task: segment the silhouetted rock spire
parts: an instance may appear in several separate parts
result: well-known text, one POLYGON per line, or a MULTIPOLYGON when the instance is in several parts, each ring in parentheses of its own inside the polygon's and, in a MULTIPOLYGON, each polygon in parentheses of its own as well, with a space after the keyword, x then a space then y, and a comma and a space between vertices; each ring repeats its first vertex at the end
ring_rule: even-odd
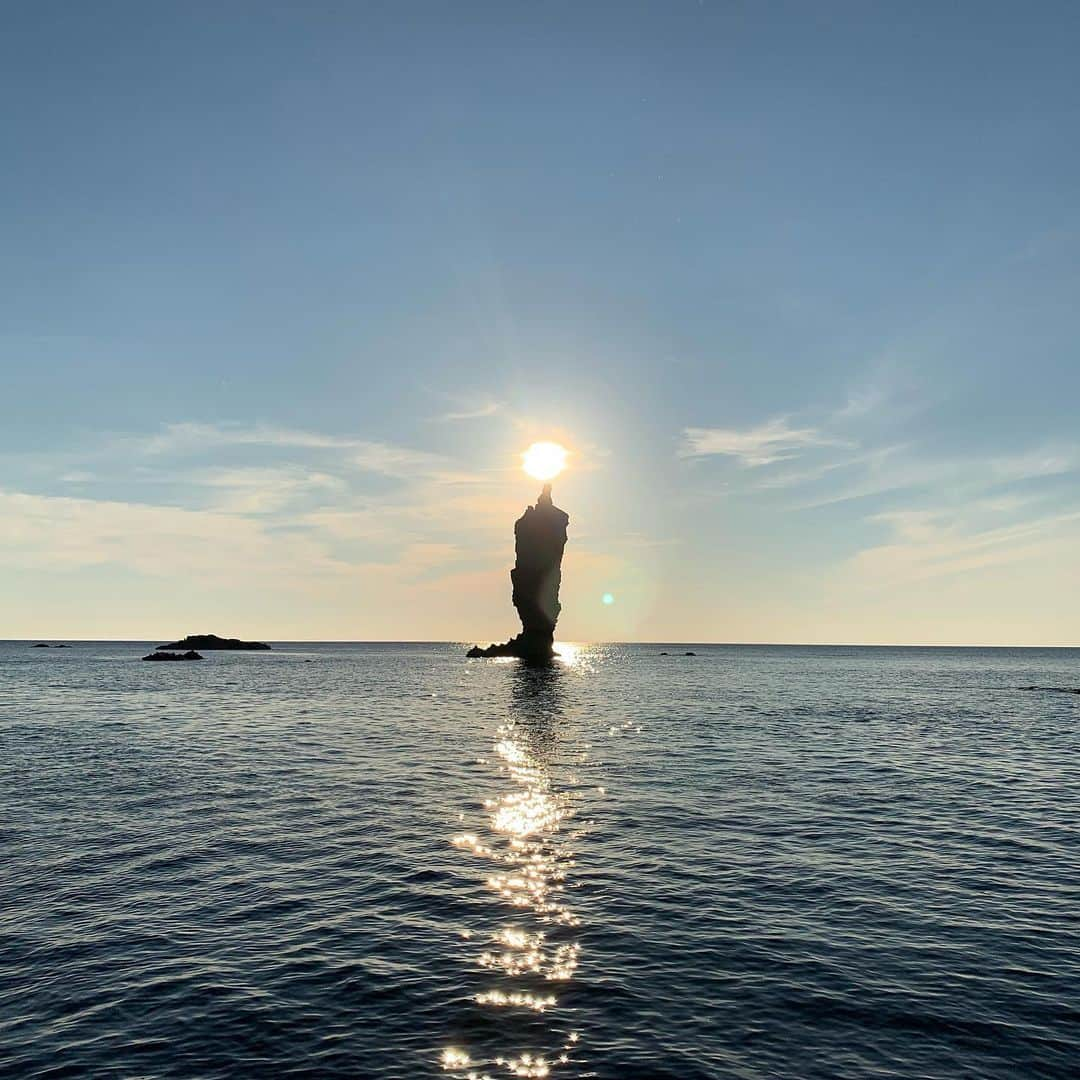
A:
POLYGON ((512 598, 522 623, 522 632, 510 641, 483 649, 474 646, 467 655, 471 657, 513 656, 535 660, 549 659, 554 656, 553 641, 555 627, 561 608, 558 597, 561 580, 561 561, 567 538, 568 515, 552 503, 551 484, 545 484, 536 504, 527 508, 515 524, 516 563, 511 572, 512 598))

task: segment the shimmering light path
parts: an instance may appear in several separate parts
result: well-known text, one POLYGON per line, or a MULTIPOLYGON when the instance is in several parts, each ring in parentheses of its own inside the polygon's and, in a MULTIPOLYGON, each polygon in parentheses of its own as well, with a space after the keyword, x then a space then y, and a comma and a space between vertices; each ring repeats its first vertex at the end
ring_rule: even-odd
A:
POLYGON ((297 646, 182 665, 141 664, 146 643, 39 650, 0 643, 0 1076, 224 1080, 287 1077, 395 1080, 542 1077, 644 1080, 1072 1077, 1080 1053, 1080 855, 1080 695, 1017 687, 1080 687, 1080 652, 754 648, 617 647, 584 648, 549 672, 462 658, 460 646, 297 646))
POLYGON ((580 920, 571 907, 575 848, 586 831, 573 823, 584 797, 573 769, 585 766, 586 750, 560 745, 564 724, 560 685, 574 667, 592 665, 587 655, 549 667, 532 668, 514 663, 509 720, 497 730, 492 755, 479 763, 493 765, 500 778, 500 792, 484 798, 480 831, 455 834, 451 843, 492 867, 485 882, 493 897, 492 918, 464 935, 479 942, 476 965, 490 974, 487 987, 473 997, 477 1006, 508 1011, 511 1015, 496 1025, 493 1038, 481 1035, 468 1053, 455 1046, 444 1053, 444 1067, 467 1078, 544 1077, 574 1063, 579 1033, 573 1030, 573 1010, 557 1009, 578 964, 580 920), (522 1013, 551 1014, 548 1024, 519 1020, 522 1013))

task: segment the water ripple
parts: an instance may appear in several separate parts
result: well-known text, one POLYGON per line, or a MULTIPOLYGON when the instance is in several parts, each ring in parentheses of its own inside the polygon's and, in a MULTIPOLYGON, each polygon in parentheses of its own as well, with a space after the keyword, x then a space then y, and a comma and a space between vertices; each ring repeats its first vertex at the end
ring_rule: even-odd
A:
POLYGON ((463 660, 457 646, 292 646, 264 655, 216 655, 202 665, 141 665, 144 644, 82 644, 60 652, 5 643, 0 656, 0 1075, 23 1078, 486 1077, 731 1078, 1068 1077, 1080 1059, 1080 781, 1076 694, 1079 653, 1059 650, 892 650, 702 647, 677 666, 656 655, 661 647, 582 648, 551 670, 463 660))

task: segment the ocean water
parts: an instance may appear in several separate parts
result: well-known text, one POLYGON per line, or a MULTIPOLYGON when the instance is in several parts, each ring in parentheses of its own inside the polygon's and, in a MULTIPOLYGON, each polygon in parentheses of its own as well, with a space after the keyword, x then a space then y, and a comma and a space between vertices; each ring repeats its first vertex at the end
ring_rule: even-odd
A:
POLYGON ((540 671, 509 661, 465 661, 460 645, 280 645, 270 654, 210 654, 202 664, 141 664, 147 643, 86 643, 53 650, 0 644, 0 1076, 25 1078, 681 1078, 1043 1078, 1080 1073, 1080 694, 1080 651, 662 646, 568 647, 563 663, 540 671))

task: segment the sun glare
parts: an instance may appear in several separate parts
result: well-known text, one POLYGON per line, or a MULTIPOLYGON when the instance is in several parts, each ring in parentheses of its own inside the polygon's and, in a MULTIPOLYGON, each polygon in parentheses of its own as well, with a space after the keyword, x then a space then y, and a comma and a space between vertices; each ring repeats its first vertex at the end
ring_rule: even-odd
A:
POLYGON ((524 471, 530 476, 543 481, 548 481, 554 478, 565 468, 568 451, 559 444, 550 442, 538 442, 531 445, 522 455, 524 471))

